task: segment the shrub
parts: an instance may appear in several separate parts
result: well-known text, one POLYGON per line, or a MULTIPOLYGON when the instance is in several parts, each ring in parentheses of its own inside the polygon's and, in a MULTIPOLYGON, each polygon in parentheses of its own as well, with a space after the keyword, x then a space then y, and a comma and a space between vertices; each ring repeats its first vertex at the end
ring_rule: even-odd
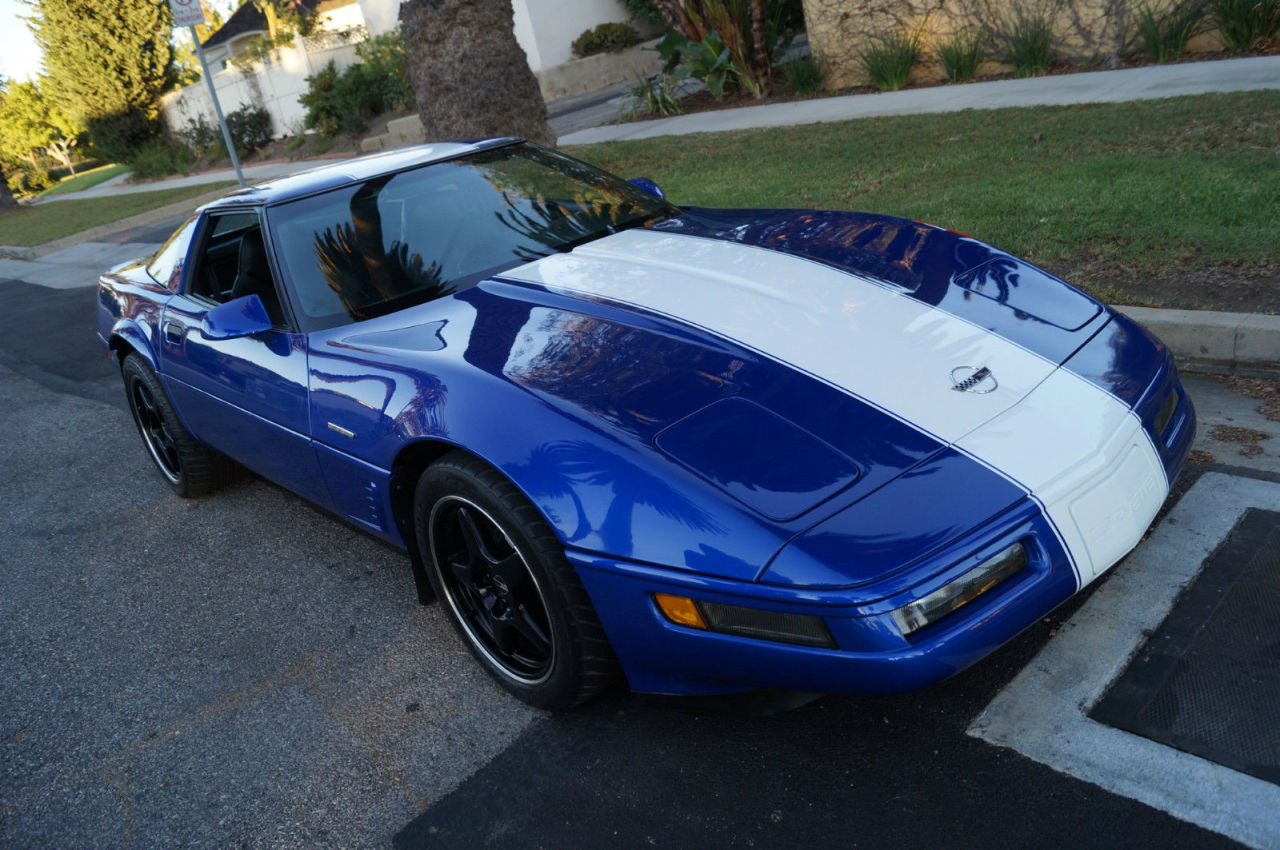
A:
POLYGON ((670 77, 662 72, 648 77, 637 75, 636 82, 628 88, 629 101, 621 112, 624 119, 632 119, 642 113, 669 116, 684 112, 674 92, 674 85, 670 77))
POLYGON ((343 128, 343 114, 339 87, 340 75, 331 59, 323 68, 314 75, 307 78, 308 90, 299 96, 299 103, 307 109, 304 123, 306 128, 316 130, 321 136, 332 137, 338 134, 343 128))
POLYGON ((398 29, 391 32, 372 37, 358 46, 356 52, 363 62, 359 74, 361 83, 375 87, 377 92, 374 105, 379 113, 394 110, 412 109, 416 107, 416 99, 409 76, 407 54, 402 32, 398 29))
POLYGON ((1051 18, 1044 12, 1019 9, 1010 17, 1001 22, 998 37, 1004 48, 1006 59, 1013 65, 1016 77, 1030 77, 1047 70, 1050 64, 1053 39, 1051 18))
POLYGON ((683 0, 678 5, 681 14, 676 26, 659 41, 656 48, 665 61, 664 72, 680 79, 694 77, 704 81, 717 99, 722 98, 725 84, 730 82, 740 91, 760 97, 766 92, 774 62, 804 22, 800 0, 762 0, 763 23, 762 42, 756 42, 753 13, 754 5, 746 0, 683 0))
POLYGON ((635 45, 642 40, 635 28, 625 23, 603 23, 596 27, 585 31, 574 40, 571 47, 574 55, 581 58, 606 52, 616 52, 635 45))
POLYGON ((175 141, 157 138, 137 149, 129 161, 129 166, 135 177, 144 178, 162 177, 180 173, 186 176, 193 161, 192 151, 186 146, 175 141))
POLYGON ((661 25, 665 25, 665 20, 655 0, 625 0, 625 4, 631 16, 631 20, 661 25))
POLYGON ((177 140, 188 147, 198 159, 216 159, 225 153, 225 146, 223 142, 220 129, 217 124, 209 120, 203 115, 198 115, 176 133, 177 140))
POLYGON ((264 108, 255 104, 246 104, 224 116, 228 129, 238 154, 246 155, 264 146, 272 140, 272 120, 269 112, 264 108))
POLYGON ((1214 19, 1225 45, 1234 52, 1262 52, 1280 36, 1280 0, 1216 0, 1213 7, 1214 19))
POLYGON ((407 60, 402 35, 398 31, 370 39, 356 49, 362 60, 339 73, 332 60, 316 74, 307 78, 308 90, 298 98, 307 111, 304 124, 326 138, 331 138, 343 132, 352 134, 360 132, 373 117, 388 111, 413 107, 415 101, 407 69, 407 60))
POLYGON ((939 43, 936 48, 936 53, 946 76, 952 82, 970 81, 976 76, 978 67, 986 54, 985 40, 980 33, 957 33, 947 40, 939 43))
POLYGON ((156 121, 141 110, 132 110, 122 113, 91 118, 87 121, 88 131, 94 150, 104 159, 115 162, 127 162, 134 152, 158 136, 159 127, 156 121))
POLYGON ((821 68, 812 56, 801 56, 782 65, 781 69, 790 88, 797 94, 806 96, 818 93, 821 89, 823 84, 823 73, 821 68))
POLYGON ((872 39, 871 44, 858 52, 858 57, 877 89, 884 91, 894 91, 903 88, 906 84, 913 66, 920 57, 923 24, 911 33, 902 28, 872 39))
POLYGON ((6 181, 11 192, 16 197, 24 198, 34 196, 52 187, 55 182, 47 169, 24 162, 14 169, 5 169, 9 172, 6 181))
POLYGON ((1138 33, 1145 53, 1158 62, 1164 62, 1178 59, 1184 54, 1187 42, 1201 23, 1207 11, 1209 0, 1178 0, 1160 11, 1145 3, 1138 8, 1137 19, 1138 33))

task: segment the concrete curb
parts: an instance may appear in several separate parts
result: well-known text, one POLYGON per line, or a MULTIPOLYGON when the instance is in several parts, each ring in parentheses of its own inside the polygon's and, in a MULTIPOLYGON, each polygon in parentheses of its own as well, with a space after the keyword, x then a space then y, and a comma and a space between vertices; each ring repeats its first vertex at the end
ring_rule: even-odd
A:
POLYGON ((123 230, 143 226, 175 216, 193 211, 197 207, 221 197, 236 187, 224 187, 92 228, 35 246, 0 246, 0 257, 24 260, 33 260, 50 253, 88 241, 97 241, 100 237, 123 230))
POLYGON ((1144 326, 1161 339, 1174 354, 1180 365, 1191 371, 1273 377, 1280 375, 1280 315, 1118 306, 1118 310, 1144 326))

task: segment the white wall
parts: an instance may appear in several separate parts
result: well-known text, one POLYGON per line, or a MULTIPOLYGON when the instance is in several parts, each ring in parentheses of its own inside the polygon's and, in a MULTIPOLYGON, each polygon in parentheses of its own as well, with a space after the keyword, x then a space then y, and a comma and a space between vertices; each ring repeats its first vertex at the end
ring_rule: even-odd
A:
POLYGON ((368 31, 372 35, 382 34, 396 28, 399 23, 398 13, 401 0, 358 0, 368 31))
MULTIPOLYGON (((584 31, 605 22, 626 22, 630 16, 621 0, 512 0, 515 36, 527 55, 531 69, 537 71, 562 64, 573 59, 570 44, 584 31)), ((400 0, 359 0, 369 33, 374 35, 396 28, 400 0)))
MULTIPOLYGON (((301 48, 299 39, 293 47, 276 50, 272 63, 255 62, 250 68, 249 75, 232 64, 212 74, 222 111, 226 114, 245 104, 258 102, 272 114, 273 136, 277 138, 301 130, 306 111, 298 101, 299 96, 307 91, 306 77, 316 74, 331 58, 339 71, 356 62, 355 42, 308 53, 301 48), (257 91, 250 81, 250 77, 257 81, 257 91)), ((203 115, 210 124, 216 122, 206 83, 203 79, 194 84, 167 95, 161 100, 161 112, 170 129, 181 130, 198 115, 203 115)))
POLYGON ((513 0, 516 36, 529 58, 530 66, 535 72, 573 60, 571 44, 581 33, 602 23, 628 21, 630 16, 622 0, 513 0), (526 28, 521 25, 522 15, 527 22, 526 28))

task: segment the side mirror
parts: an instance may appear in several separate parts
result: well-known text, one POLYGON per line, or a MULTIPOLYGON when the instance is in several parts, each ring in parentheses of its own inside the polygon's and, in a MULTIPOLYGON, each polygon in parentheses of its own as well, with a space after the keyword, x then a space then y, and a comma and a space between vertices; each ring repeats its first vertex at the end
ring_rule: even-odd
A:
POLYGON ((665 194, 656 182, 646 177, 637 177, 629 180, 631 184, 661 199, 665 199, 665 194))
POLYGON ((201 335, 208 339, 231 339, 249 336, 271 330, 273 324, 260 297, 256 294, 250 294, 227 302, 211 309, 206 313, 200 327, 201 335))

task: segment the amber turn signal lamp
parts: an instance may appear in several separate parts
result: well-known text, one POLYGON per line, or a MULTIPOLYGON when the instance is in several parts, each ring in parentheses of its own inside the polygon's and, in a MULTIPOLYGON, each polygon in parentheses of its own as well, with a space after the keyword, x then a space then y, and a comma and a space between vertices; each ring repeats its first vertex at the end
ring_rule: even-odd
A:
POLYGON ((663 614, 674 623, 700 629, 707 629, 706 624, 699 609, 691 599, 663 593, 655 593, 654 598, 663 614))

